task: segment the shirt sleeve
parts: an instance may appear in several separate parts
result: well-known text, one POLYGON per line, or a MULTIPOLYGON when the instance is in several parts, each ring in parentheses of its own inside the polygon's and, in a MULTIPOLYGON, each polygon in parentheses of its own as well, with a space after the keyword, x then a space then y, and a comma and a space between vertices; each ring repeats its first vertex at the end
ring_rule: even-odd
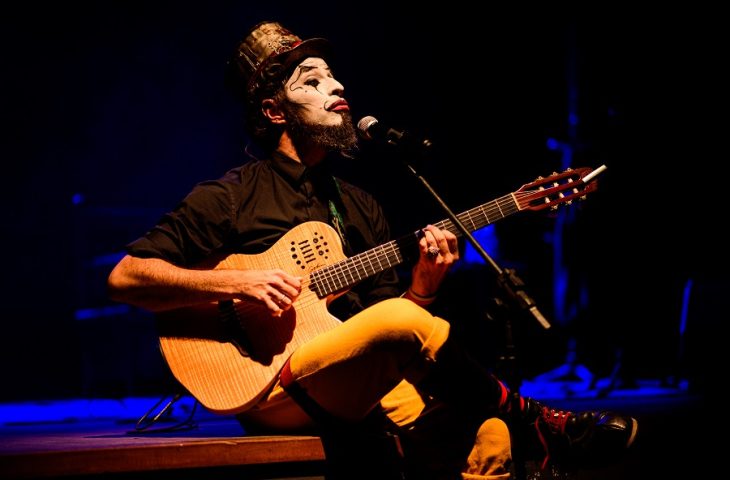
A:
POLYGON ((160 258, 177 265, 186 266, 192 265, 204 259, 223 244, 231 227, 233 201, 230 189, 221 180, 199 183, 178 205, 175 209, 165 214, 156 225, 143 236, 127 245, 127 252, 133 256, 145 258, 160 258))

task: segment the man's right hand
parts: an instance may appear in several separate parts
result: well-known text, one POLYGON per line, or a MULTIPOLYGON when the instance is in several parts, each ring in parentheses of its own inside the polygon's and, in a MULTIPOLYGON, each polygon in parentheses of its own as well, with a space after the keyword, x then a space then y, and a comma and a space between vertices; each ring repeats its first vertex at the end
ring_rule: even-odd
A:
POLYGON ((280 269, 272 270, 237 270, 237 283, 240 287, 239 299, 257 302, 265 305, 274 315, 279 316, 291 306, 301 292, 302 284, 302 278, 291 275, 280 269))

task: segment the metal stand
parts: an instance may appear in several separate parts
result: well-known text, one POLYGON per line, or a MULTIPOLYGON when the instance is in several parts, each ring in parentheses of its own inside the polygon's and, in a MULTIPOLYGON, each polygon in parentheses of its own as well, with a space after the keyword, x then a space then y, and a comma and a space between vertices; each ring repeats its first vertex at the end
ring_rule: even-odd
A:
POLYGON ((135 426, 135 429, 127 432, 129 434, 143 434, 164 433, 194 429, 198 427, 193 419, 198 403, 195 399, 193 406, 188 414, 183 420, 170 422, 172 418, 173 405, 180 400, 184 395, 180 393, 176 393, 170 397, 169 395, 162 396, 146 413, 139 418, 135 426), (163 426, 159 426, 156 424, 167 421, 169 425, 163 426), (166 404, 161 408, 162 403, 169 398, 166 404))

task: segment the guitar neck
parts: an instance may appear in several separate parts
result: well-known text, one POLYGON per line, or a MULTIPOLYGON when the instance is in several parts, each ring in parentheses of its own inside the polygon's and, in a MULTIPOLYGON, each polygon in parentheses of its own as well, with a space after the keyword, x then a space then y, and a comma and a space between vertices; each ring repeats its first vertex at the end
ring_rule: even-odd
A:
MULTIPOLYGON (((510 193, 502 197, 456 215, 457 218, 470 233, 487 226, 510 215, 519 211, 518 205, 514 198, 514 194, 510 193)), ((434 224, 434 225, 443 230, 447 230, 459 237, 463 234, 461 231, 450 219, 446 219, 434 224)))
MULTIPOLYGON (((384 244, 315 271, 310 274, 310 285, 320 298, 348 289, 366 278, 401 264, 405 260, 401 246, 414 244, 420 238, 421 230, 384 244)), ((519 206, 512 193, 461 213, 456 216, 470 233, 489 225, 520 210, 519 206)), ((461 236, 463 232, 449 219, 445 219, 433 225, 453 233, 457 236, 461 236)))

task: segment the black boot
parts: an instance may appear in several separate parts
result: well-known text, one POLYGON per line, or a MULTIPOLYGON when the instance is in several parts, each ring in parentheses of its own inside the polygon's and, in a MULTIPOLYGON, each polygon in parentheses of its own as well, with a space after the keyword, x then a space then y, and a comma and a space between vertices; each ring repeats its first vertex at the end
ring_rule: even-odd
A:
POLYGON ((576 413, 550 408, 531 398, 525 398, 523 412, 524 424, 534 431, 537 440, 535 444, 540 446, 543 455, 542 464, 543 468, 550 464, 586 468, 615 463, 634 444, 639 424, 635 418, 606 411, 585 411, 576 413))

